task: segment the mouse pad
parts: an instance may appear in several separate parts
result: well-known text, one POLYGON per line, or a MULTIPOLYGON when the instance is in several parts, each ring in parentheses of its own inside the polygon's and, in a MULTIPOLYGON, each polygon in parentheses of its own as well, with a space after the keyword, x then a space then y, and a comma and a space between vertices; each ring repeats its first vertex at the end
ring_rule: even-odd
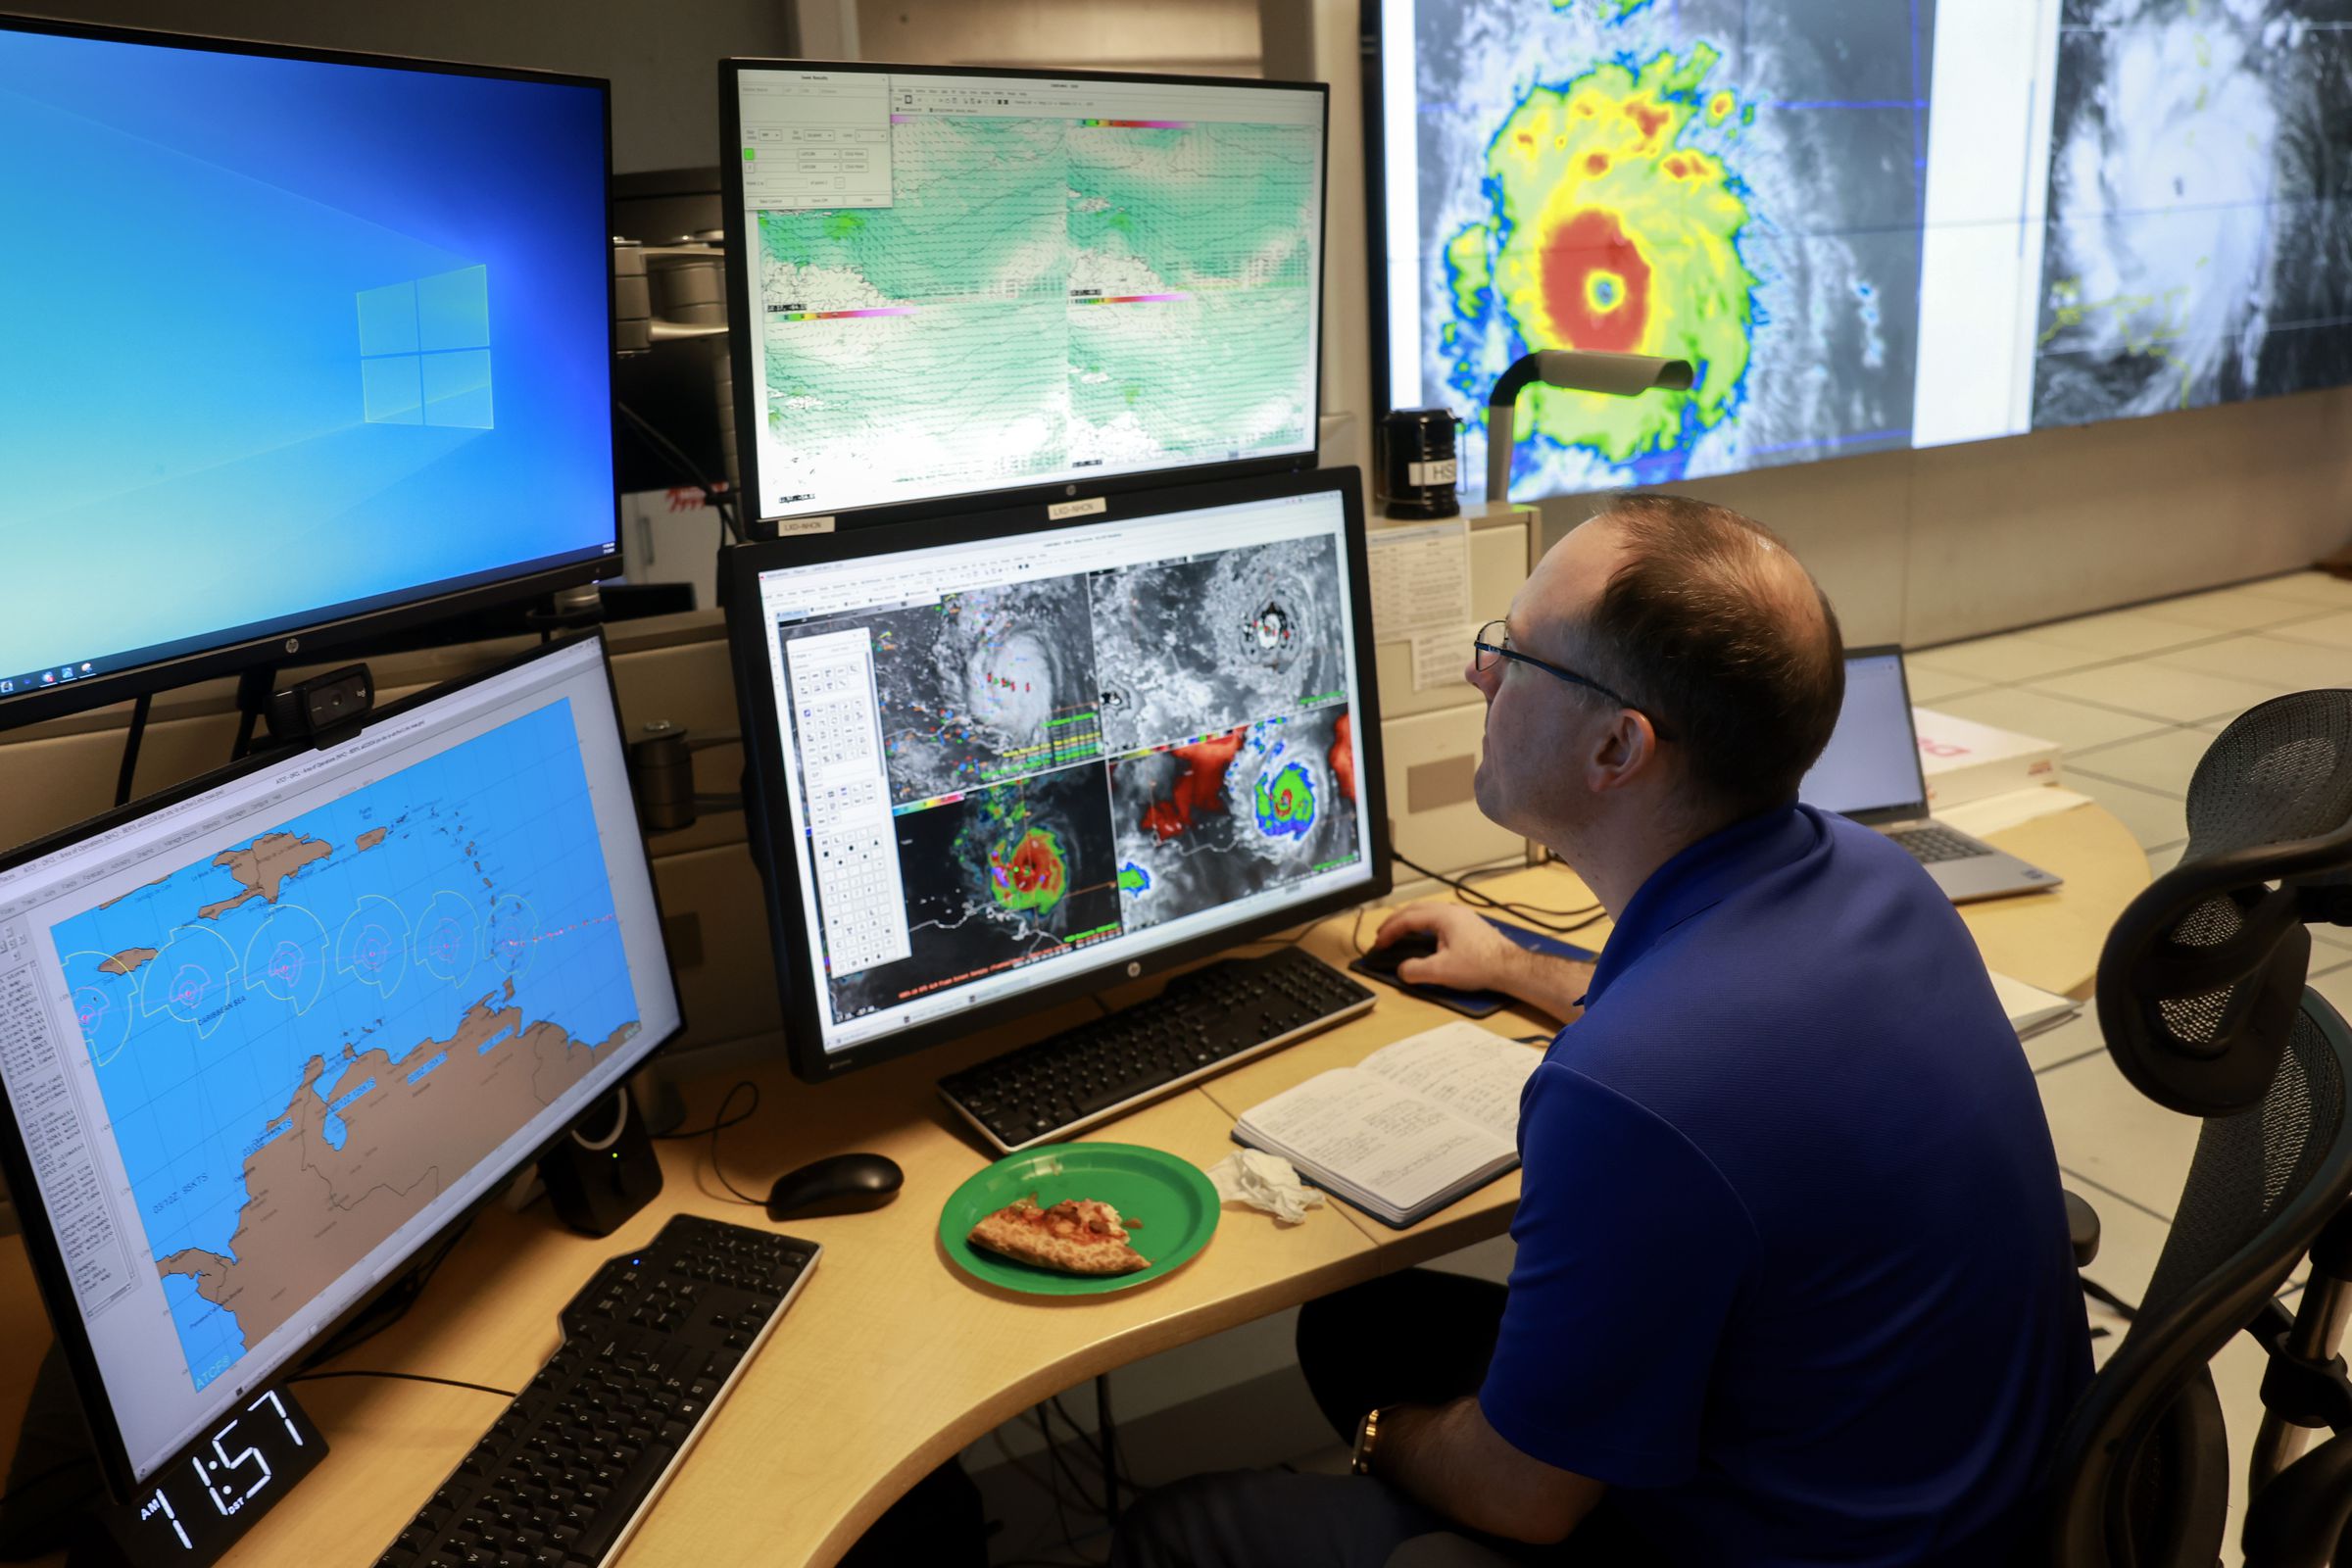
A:
POLYGON ((1008 1155, 987 1166, 959 1186, 943 1207, 939 1231, 942 1248, 952 1262, 977 1280, 1023 1294, 1063 1297, 1107 1294, 1143 1285, 1175 1270, 1199 1252, 1216 1229, 1220 1207, 1215 1189, 1202 1172, 1184 1159, 1155 1149, 1112 1143, 1076 1143, 1046 1146, 1008 1155), (1117 1276, 1077 1276, 1025 1264, 969 1244, 967 1234, 982 1218, 1033 1193, 1044 1207, 1071 1198, 1108 1201, 1124 1218, 1142 1220, 1129 1243, 1152 1266, 1117 1276))
MULTIPOLYGON (((1475 1018, 1487 1017, 1514 1000, 1501 993, 1488 990, 1465 991, 1447 987, 1409 983, 1370 966, 1360 956, 1348 964, 1348 969, 1368 976, 1411 995, 1475 1018)), ((1486 921, 1523 949, 1547 956, 1589 962, 1597 958, 1594 952, 1489 915, 1486 921)))

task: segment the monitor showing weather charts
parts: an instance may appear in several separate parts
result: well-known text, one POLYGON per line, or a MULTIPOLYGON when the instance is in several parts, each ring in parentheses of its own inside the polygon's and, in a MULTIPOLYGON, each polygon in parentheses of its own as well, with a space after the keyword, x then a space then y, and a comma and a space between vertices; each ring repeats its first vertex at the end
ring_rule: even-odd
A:
POLYGON ((255 763, 0 867, 0 1061, 8 1105, 0 1143, 54 1322, 98 1380, 83 1401, 115 1462, 142 1479, 235 1400, 265 1384, 320 1332, 632 1070, 679 1022, 599 639, 561 645, 443 695, 390 709, 349 742, 255 763))
POLYGON ((1512 473, 1518 498, 1668 481, 1849 454, 1956 442, 2342 384, 2352 373, 2352 17, 2339 0, 1380 0, 1381 316, 1389 407, 1446 404, 1464 419, 1463 482, 1483 476, 1485 401, 1504 367, 1533 347, 1628 351, 1689 360, 1698 372, 1692 390, 1626 399, 1536 388, 1521 399, 1512 473))
POLYGON ((602 81, 0 20, 0 713, 30 716, 195 679, 339 637, 618 571, 612 417, 608 89, 602 81))
POLYGON ((1288 491, 1090 524, 971 538, 972 519, 944 519, 933 532, 952 540, 760 570, 750 586, 765 691, 745 689, 778 762, 765 789, 768 847, 793 897, 778 915, 798 1011, 825 1053, 846 1053, 1182 944, 1363 891, 1376 872, 1377 749, 1367 743, 1360 537, 1352 548, 1342 479, 1310 473, 1210 488, 1288 491))
POLYGON ((746 482, 763 518, 843 512, 1053 484, 1099 490, 1124 476, 1214 465, 1305 466, 1315 451, 1326 91, 1321 85, 730 62, 732 238, 741 254, 731 305, 746 482))

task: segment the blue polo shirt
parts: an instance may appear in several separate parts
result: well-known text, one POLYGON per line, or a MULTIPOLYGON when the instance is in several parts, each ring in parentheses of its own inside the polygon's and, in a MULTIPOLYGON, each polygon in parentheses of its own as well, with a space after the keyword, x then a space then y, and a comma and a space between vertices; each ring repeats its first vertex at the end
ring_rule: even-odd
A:
POLYGON ((1904 852, 1870 830, 1802 806, 1746 819, 1682 852, 1643 882, 1605 944, 1580 1019, 1560 1032, 1527 1087, 1519 1124, 1524 1176, 1507 1307, 1480 1404, 1500 1436, 1534 1458, 1610 1484, 1616 1504, 1677 1564, 1973 1565, 2005 1560, 2017 1514, 2065 1414, 2090 1376, 2089 1344, 2052 1144, 2033 1077, 1972 940, 1942 893, 1904 852))

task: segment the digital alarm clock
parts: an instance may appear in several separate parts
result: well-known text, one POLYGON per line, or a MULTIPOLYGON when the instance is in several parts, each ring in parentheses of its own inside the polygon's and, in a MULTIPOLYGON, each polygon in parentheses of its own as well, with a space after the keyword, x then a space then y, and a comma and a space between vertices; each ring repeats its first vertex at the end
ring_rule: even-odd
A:
MULTIPOLYGON (((274 1389, 262 1391, 215 1431, 196 1439, 147 1478, 143 1491, 130 1500, 102 1509, 95 1518, 96 1539, 84 1544, 92 1560, 128 1568, 202 1568, 217 1561, 283 1494, 324 1456, 326 1442, 291 1396, 274 1389)), ((82 1549, 73 1556, 77 1568, 85 1560, 82 1549)))

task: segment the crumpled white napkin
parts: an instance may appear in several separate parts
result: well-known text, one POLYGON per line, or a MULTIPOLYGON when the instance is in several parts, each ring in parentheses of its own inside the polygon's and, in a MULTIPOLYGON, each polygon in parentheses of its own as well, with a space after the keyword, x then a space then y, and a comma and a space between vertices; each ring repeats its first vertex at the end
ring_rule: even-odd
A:
POLYGON ((1223 1200, 1241 1202, 1273 1215, 1279 1224, 1294 1225, 1302 1223, 1309 1208, 1324 1204, 1326 1194, 1301 1183, 1292 1162, 1269 1152, 1244 1147, 1205 1172, 1223 1200))

